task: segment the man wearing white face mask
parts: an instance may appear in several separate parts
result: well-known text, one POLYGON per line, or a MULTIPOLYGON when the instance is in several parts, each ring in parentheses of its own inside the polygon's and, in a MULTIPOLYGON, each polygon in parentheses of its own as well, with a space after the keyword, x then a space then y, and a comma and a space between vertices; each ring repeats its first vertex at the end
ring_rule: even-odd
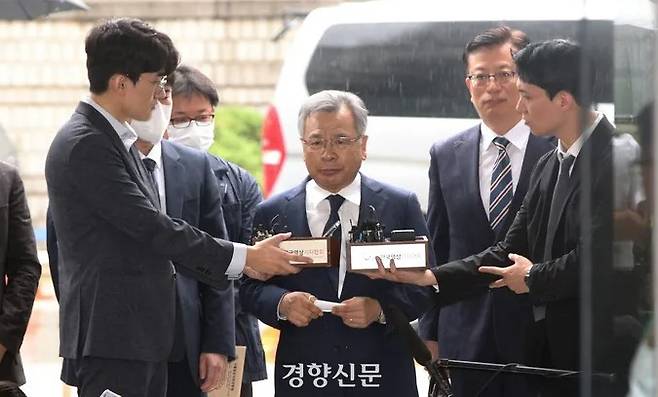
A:
MULTIPOLYGON (((197 69, 187 66, 179 66, 173 73, 175 80, 172 86, 173 110, 168 131, 169 140, 206 152, 214 142, 214 113, 219 101, 218 93, 214 83, 197 69)), ((246 170, 219 157, 206 153, 220 188, 224 218, 230 241, 248 244, 252 233, 252 224, 256 206, 263 200, 257 182, 246 170)), ((257 319, 252 315, 241 310, 238 297, 241 280, 234 280, 235 302, 235 327, 236 345, 247 346, 241 397, 248 397, 252 395, 252 382, 267 378, 264 352, 261 341, 257 319)))
MULTIPOLYGON (((228 359, 235 357, 234 301, 232 288, 217 290, 178 273, 176 281, 178 305, 174 349, 169 361, 167 397, 201 396, 217 387, 224 381, 228 359)), ((161 209, 171 217, 180 218, 213 236, 228 239, 220 198, 220 192, 207 158, 202 153, 178 144, 162 140, 172 112, 171 87, 167 86, 163 97, 159 98, 148 121, 132 121, 131 125, 139 137, 135 144, 147 170, 152 173, 152 181, 159 194, 161 209)))

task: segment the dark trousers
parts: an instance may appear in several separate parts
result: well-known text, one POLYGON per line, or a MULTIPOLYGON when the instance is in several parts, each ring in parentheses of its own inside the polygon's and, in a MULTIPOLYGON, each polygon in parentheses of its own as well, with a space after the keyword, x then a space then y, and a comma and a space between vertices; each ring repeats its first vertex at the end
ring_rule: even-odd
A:
POLYGON ((204 397, 207 395, 202 392, 192 376, 186 357, 184 356, 182 360, 168 363, 167 397, 204 397))
POLYGON ((68 373, 62 372, 62 378, 65 382, 78 387, 78 397, 99 397, 105 390, 109 390, 124 397, 165 397, 167 385, 167 362, 151 362, 90 357, 67 361, 65 369, 68 373), (71 379, 64 379, 70 375, 71 379))

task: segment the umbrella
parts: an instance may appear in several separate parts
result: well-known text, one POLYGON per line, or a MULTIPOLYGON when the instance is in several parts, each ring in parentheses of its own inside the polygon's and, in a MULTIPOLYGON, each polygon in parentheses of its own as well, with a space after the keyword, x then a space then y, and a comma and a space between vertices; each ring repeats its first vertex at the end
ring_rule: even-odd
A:
POLYGON ((0 20, 29 20, 57 12, 72 10, 87 10, 90 8, 81 0, 0 0, 0 20))

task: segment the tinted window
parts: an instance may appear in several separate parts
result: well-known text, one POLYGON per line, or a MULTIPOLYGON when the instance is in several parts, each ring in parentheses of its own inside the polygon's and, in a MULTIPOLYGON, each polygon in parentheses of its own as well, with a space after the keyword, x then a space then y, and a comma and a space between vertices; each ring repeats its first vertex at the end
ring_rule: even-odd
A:
MULTIPOLYGON (((310 94, 326 89, 348 90, 356 93, 363 98, 372 115, 389 116, 465 118, 477 117, 469 98, 464 82, 465 71, 461 58, 465 44, 478 33, 498 24, 490 22, 427 22, 423 23, 384 23, 336 25, 327 30, 321 39, 311 59, 306 76, 307 87, 310 94)), ((612 87, 612 22, 594 21, 587 27, 594 44, 593 53, 597 67, 598 89, 594 96, 596 102, 613 102, 612 87)), ((509 24, 527 33, 531 40, 536 41, 557 37, 578 38, 578 21, 522 21, 509 24)))

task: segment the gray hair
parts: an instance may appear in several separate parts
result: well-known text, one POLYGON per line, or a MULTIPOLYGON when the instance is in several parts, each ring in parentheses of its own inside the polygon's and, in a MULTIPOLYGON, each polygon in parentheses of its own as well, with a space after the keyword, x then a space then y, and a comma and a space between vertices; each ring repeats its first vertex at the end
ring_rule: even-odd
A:
POLYGON ((344 105, 350 110, 353 116, 355 130, 359 137, 364 135, 366 130, 368 111, 361 98, 354 94, 349 92, 333 90, 324 90, 310 96, 301 106, 298 116, 298 125, 299 135, 303 137, 305 123, 308 117, 312 114, 318 112, 337 112, 344 105))

